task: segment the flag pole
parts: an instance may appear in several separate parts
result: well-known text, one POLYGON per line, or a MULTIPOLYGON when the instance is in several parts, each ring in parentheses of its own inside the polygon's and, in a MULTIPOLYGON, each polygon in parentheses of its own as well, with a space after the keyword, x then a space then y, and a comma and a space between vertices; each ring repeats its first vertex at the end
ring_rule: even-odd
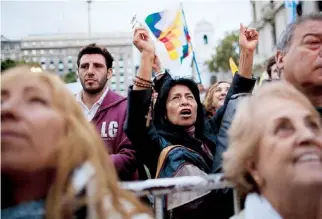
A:
MULTIPOLYGON (((191 40, 189 42, 192 52, 193 56, 193 61, 195 65, 198 76, 200 83, 201 85, 202 83, 202 82, 199 69, 196 59, 191 40)), ((183 17, 187 30, 188 34, 189 33, 188 26, 187 24, 185 15, 182 2, 180 2, 181 8, 182 13, 183 17)))

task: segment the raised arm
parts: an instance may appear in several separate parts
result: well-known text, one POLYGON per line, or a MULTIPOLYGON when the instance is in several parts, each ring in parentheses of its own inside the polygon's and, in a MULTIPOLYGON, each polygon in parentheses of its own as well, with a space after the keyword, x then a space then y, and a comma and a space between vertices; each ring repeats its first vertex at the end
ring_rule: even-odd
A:
POLYGON ((138 156, 150 170, 153 175, 155 171, 160 150, 157 146, 159 138, 153 125, 150 121, 151 115, 149 111, 151 103, 152 91, 152 66, 154 59, 155 50, 154 45, 148 34, 147 30, 141 27, 136 29, 135 28, 133 44, 141 51, 141 57, 139 71, 134 80, 134 86, 129 88, 128 99, 128 114, 124 130, 130 140, 135 148, 138 156))
POLYGON ((137 47, 140 52, 141 50, 141 55, 139 71, 136 77, 134 84, 133 90, 142 90, 151 89, 147 87, 149 86, 142 86, 145 84, 152 84, 151 77, 152 79, 152 69, 155 57, 155 47, 153 42, 150 37, 148 32, 145 28, 141 27, 135 28, 133 44, 137 47))
POLYGON ((250 28, 244 27, 241 23, 240 26, 240 30, 239 41, 240 51, 239 66, 239 70, 238 74, 243 77, 251 79, 252 77, 252 72, 254 55, 255 51, 258 41, 259 35, 258 37, 258 33, 254 28, 250 28))
POLYGON ((226 96, 225 101, 223 106, 218 109, 214 117, 209 121, 214 131, 214 132, 218 132, 221 122, 229 100, 234 94, 243 93, 250 93, 255 85, 256 80, 252 78, 252 71, 254 55, 255 51, 258 41, 258 33, 255 29, 244 27, 241 23, 240 25, 239 43, 240 49, 239 67, 239 71, 235 74, 230 88, 226 96))

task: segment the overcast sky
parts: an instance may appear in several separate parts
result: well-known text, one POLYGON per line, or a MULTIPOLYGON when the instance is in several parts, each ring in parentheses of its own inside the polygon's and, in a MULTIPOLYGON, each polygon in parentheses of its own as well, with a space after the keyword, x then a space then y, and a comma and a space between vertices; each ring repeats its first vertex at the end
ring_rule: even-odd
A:
MULTIPOLYGON (((44 0, 1 0, 1 34, 11 39, 19 39, 24 36, 30 35, 47 34, 87 32, 87 4, 85 0, 52 1, 44 0)), ((249 0, 193 0, 182 0, 190 32, 192 33, 197 22, 204 19, 214 24, 216 40, 222 38, 226 31, 238 28, 240 22, 247 24, 251 23, 251 12, 249 0)), ((130 21, 134 14, 138 14, 139 17, 144 17, 150 13, 169 7, 179 2, 175 0, 107 0, 102 1, 94 0, 91 5, 92 32, 102 32, 131 31, 130 21)))
MULTIPOLYGON (((32 35, 66 34, 71 33, 86 33, 88 28, 88 17, 86 0, 66 0, 62 1, 34 0, 1 0, 1 34, 10 39, 19 39, 25 36, 32 35)), ((93 0, 91 4, 91 13, 92 35, 96 32, 132 32, 130 21, 136 13, 139 19, 143 21, 148 14, 166 9, 169 9, 179 5, 179 0, 93 0)), ((205 20, 212 23, 214 27, 214 41, 217 42, 225 36, 225 32, 238 29, 240 23, 248 25, 251 21, 251 8, 249 0, 181 0, 188 24, 188 28, 193 40, 195 26, 200 20, 205 20)), ((175 70, 180 76, 190 75, 192 71, 190 67, 192 56, 190 55, 179 68, 175 70)), ((161 63, 166 63, 168 58, 167 55, 160 55, 161 63)), ((139 55, 135 54, 135 62, 138 62, 139 55)), ((164 46, 161 47, 165 51, 164 46)), ((165 64, 168 68, 168 64, 165 64)))

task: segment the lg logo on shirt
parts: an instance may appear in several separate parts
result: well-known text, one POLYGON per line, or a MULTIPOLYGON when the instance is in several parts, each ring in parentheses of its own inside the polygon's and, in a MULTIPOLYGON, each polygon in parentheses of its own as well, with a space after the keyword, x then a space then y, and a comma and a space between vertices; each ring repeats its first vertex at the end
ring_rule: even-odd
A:
POLYGON ((103 122, 101 128, 101 137, 104 138, 115 138, 117 134, 118 128, 118 122, 114 121, 111 121, 108 126, 108 130, 106 130, 106 122, 103 122))

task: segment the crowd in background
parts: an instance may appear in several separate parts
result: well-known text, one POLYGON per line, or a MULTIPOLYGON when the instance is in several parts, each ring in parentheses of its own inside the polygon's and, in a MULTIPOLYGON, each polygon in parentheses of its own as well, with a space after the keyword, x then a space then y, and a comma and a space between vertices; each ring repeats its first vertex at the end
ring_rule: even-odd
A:
POLYGON ((79 79, 83 88, 79 94, 72 95, 58 77, 45 71, 39 72, 28 66, 20 66, 8 70, 1 76, 1 217, 6 218, 127 218, 138 219, 153 218, 152 205, 148 199, 140 200, 131 193, 120 188, 118 181, 132 181, 153 178, 170 178, 184 176, 206 176, 213 173, 223 173, 239 192, 244 208, 240 214, 234 216, 232 188, 209 191, 198 191, 170 194, 164 200, 165 217, 176 219, 198 218, 239 219, 322 219, 322 18, 322 14, 310 14, 301 17, 287 26, 279 41, 275 56, 269 59, 267 66, 268 79, 254 90, 256 81, 253 77, 252 69, 256 46, 260 39, 257 30, 240 25, 239 42, 239 69, 231 82, 219 81, 208 89, 203 104, 200 98, 199 86, 190 78, 172 78, 170 73, 163 68, 155 51, 155 45, 145 27, 135 27, 132 44, 141 52, 139 70, 128 90, 128 98, 124 97, 109 89, 107 82, 112 76, 113 58, 108 50, 94 43, 83 48, 79 53, 77 61, 79 79), (156 73, 153 79, 152 72, 156 73))

